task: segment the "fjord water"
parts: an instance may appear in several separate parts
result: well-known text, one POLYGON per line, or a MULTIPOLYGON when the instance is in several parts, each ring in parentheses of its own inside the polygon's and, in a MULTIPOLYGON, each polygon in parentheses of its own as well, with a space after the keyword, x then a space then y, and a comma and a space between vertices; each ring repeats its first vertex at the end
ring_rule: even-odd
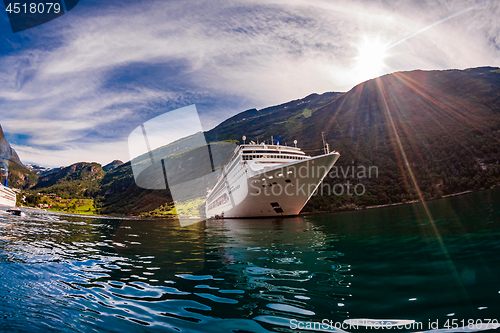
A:
POLYGON ((281 219, 215 220, 182 227, 174 220, 94 218, 29 211, 24 217, 2 216, 0 227, 0 331, 163 332, 297 332, 290 323, 320 322, 325 319, 332 323, 357 318, 413 320, 422 323, 422 329, 408 331, 427 331, 430 322, 439 321, 439 329, 449 319, 495 319, 500 320, 500 188, 476 193, 419 204, 281 219))

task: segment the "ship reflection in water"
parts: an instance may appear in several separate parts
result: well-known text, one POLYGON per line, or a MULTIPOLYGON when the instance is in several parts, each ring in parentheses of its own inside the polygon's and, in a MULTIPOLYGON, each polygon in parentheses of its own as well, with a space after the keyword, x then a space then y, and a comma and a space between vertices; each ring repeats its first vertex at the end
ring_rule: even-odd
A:
MULTIPOLYGON (((315 322, 341 323, 360 318, 407 320, 423 323, 422 331, 429 330, 428 322, 439 320, 439 329, 449 319, 499 318, 500 232, 500 191, 494 190, 428 203, 437 229, 427 220, 422 206, 412 205, 363 211, 289 218, 222 220, 212 220, 183 227, 175 220, 89 218, 28 211, 24 217, 2 216, 0 227, 1 275, 2 281, 0 289, 2 319, 0 326, 2 331, 44 331, 121 332, 125 331, 198 332, 251 332, 296 331, 297 325, 315 322)), ((325 332, 333 329, 323 326, 325 332)))

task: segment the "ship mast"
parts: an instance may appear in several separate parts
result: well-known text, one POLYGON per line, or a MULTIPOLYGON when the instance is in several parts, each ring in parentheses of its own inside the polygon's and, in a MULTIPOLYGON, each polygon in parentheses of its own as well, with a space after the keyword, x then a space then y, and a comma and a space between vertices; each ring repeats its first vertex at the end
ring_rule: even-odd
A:
POLYGON ((329 145, 326 141, 326 137, 325 132, 322 132, 323 147, 324 151, 325 154, 329 154, 330 153, 329 149, 329 145))

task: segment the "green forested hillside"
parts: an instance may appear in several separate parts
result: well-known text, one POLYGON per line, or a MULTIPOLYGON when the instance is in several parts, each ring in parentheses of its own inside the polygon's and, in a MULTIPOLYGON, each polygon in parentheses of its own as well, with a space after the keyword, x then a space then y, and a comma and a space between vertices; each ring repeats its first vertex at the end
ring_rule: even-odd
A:
POLYGON ((73 198, 95 197, 100 189, 101 181, 105 174, 100 164, 96 163, 92 163, 80 162, 64 168, 56 172, 40 177, 37 184, 33 188, 33 190, 42 191, 45 193, 53 193, 60 197, 68 199, 73 198))
POLYGON ((500 138, 500 71, 496 68, 478 68, 462 71, 417 71, 391 74, 359 85, 328 106, 313 114, 305 130, 295 135, 302 137, 306 146, 313 148, 319 146, 307 132, 327 131, 331 145, 342 153, 337 166, 345 168, 350 165, 377 165, 380 177, 369 179, 359 179, 366 184, 366 193, 362 196, 342 199, 337 197, 316 197, 310 203, 308 208, 330 209, 337 208, 350 201, 362 205, 386 204, 423 198, 430 199, 459 192, 487 188, 500 182, 499 148, 500 138))
POLYGON ((24 167, 24 165, 17 163, 13 161, 4 161, 4 164, 8 165, 8 184, 13 187, 21 189, 27 189, 33 187, 38 181, 39 176, 35 173, 30 171, 24 167))
POLYGON ((7 174, 8 184, 18 188, 28 188, 33 186, 38 181, 38 175, 26 169, 19 158, 17 153, 10 145, 4 135, 2 127, 0 125, 0 178, 2 182, 7 174))

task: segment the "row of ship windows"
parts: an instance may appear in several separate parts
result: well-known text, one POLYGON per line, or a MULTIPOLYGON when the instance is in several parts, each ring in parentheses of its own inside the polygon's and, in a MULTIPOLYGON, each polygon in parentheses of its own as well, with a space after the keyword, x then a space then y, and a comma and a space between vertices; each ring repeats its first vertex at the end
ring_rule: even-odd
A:
MULTIPOLYGON (((262 187, 270 187, 274 185, 278 185, 278 183, 276 182, 272 182, 274 183, 263 184, 262 187)), ((286 183, 290 183, 293 182, 289 179, 286 179, 285 181, 286 183)))
POLYGON ((307 157, 303 156, 297 156, 279 155, 243 155, 243 160, 250 160, 260 158, 267 158, 286 159, 299 160, 303 159, 307 159, 307 157))
MULTIPOLYGON (((275 154, 276 152, 276 150, 273 151, 269 150, 256 150, 250 151, 247 150, 243 151, 243 154, 275 154)), ((287 151, 283 153, 285 153, 291 155, 303 155, 302 153, 296 152, 287 151)))
POLYGON ((213 202, 208 206, 208 210, 210 210, 217 207, 222 205, 229 201, 229 198, 227 194, 225 192, 223 195, 218 198, 218 199, 213 202))

